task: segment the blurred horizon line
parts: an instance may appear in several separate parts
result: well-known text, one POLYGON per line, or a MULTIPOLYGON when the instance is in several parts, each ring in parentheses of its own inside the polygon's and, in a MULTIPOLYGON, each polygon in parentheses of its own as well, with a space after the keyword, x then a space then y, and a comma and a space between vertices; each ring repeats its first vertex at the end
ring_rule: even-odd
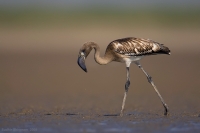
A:
POLYGON ((186 9, 163 9, 159 8, 137 9, 122 9, 104 8, 104 11, 100 8, 91 7, 86 9, 76 9, 78 10, 70 9, 60 9, 56 8, 52 9, 48 9, 29 7, 31 8, 26 8, 15 10, 17 9, 12 9, 0 8, 0 26, 3 27, 15 25, 26 27, 28 26, 47 25, 56 25, 71 26, 84 25, 91 21, 93 22, 92 24, 104 23, 113 25, 113 23, 118 22, 118 26, 121 22, 122 25, 126 20, 126 25, 139 24, 144 23, 148 21, 148 24, 160 26, 185 26, 190 24, 190 27, 199 27, 200 19, 199 14, 200 16, 200 8, 186 9))

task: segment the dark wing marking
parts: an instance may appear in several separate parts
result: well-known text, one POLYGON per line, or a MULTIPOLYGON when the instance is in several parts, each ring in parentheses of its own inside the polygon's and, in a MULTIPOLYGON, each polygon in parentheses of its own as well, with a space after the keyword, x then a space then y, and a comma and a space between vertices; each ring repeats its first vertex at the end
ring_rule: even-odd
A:
POLYGON ((145 39, 137 38, 131 37, 133 38, 125 38, 116 40, 110 43, 113 44, 115 52, 119 53, 120 54, 131 56, 138 56, 152 54, 164 53, 165 54, 170 54, 170 50, 166 47, 159 43, 151 40, 149 39, 145 39))

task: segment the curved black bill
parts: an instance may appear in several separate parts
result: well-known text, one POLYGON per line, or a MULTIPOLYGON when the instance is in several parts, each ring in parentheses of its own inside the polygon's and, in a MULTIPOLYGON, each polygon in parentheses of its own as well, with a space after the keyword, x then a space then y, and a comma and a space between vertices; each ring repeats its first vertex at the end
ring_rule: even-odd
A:
POLYGON ((85 65, 85 58, 82 56, 78 57, 78 58, 77 62, 80 67, 86 72, 87 72, 87 69, 85 65))

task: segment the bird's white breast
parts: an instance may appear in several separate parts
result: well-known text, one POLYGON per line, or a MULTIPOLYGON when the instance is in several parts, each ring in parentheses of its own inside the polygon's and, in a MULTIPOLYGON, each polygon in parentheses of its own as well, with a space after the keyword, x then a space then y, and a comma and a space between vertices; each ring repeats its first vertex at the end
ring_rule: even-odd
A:
POLYGON ((130 67, 131 62, 138 61, 141 59, 142 59, 143 56, 129 56, 131 57, 123 58, 123 60, 126 64, 126 67, 130 67))

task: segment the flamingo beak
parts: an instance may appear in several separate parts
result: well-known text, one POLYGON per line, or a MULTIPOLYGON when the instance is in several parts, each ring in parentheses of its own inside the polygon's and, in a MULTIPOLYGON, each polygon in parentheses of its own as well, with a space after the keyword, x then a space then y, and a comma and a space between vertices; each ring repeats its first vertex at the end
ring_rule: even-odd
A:
POLYGON ((87 69, 85 63, 85 57, 84 53, 81 52, 81 53, 78 58, 77 62, 80 67, 86 72, 87 72, 87 69))

